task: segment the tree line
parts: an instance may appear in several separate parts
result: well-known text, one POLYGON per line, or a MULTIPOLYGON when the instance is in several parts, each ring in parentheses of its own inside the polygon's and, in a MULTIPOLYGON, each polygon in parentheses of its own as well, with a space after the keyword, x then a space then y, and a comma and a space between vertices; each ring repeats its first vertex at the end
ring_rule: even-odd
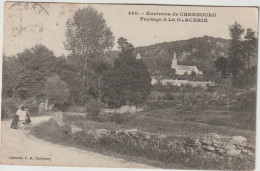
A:
POLYGON ((246 29, 246 33, 244 36, 245 30, 239 23, 235 22, 234 25, 229 26, 229 31, 231 39, 229 44, 227 57, 221 56, 214 62, 216 70, 221 73, 221 77, 224 79, 231 77, 232 79, 232 85, 235 87, 241 87, 251 85, 256 82, 256 66, 250 64, 251 60, 257 56, 257 39, 254 31, 250 28, 246 29))
POLYGON ((48 99, 50 103, 58 105, 83 105, 92 100, 106 104, 107 107, 119 107, 126 104, 133 105, 144 103, 151 91, 150 76, 147 68, 142 60, 137 60, 133 54, 134 46, 122 37, 117 40, 119 50, 118 57, 115 61, 114 67, 107 63, 105 59, 111 49, 114 45, 114 37, 110 27, 108 27, 102 13, 100 13, 94 8, 90 6, 80 9, 76 12, 73 17, 66 22, 66 40, 64 44, 65 49, 69 51, 69 56, 64 56, 56 57, 53 52, 40 43, 31 48, 23 51, 15 56, 8 57, 4 55, 3 62, 3 99, 10 98, 19 98, 24 100, 32 98, 36 98, 39 102, 48 99))

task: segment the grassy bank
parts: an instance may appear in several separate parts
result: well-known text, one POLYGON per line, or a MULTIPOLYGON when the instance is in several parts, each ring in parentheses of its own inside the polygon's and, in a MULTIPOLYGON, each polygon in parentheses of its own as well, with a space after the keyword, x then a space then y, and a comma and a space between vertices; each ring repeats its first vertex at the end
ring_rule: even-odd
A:
POLYGON ((238 136, 242 136, 247 138, 248 143, 255 144, 255 114, 248 112, 238 112, 223 110, 195 110, 180 108, 170 108, 168 109, 142 112, 131 115, 113 114, 100 116, 94 120, 88 119, 81 115, 70 113, 63 114, 63 120, 66 126, 60 127, 49 122, 40 125, 33 130, 34 134, 49 141, 56 143, 62 143, 66 145, 71 145, 90 150, 92 150, 110 155, 122 157, 132 161, 136 160, 148 164, 159 167, 170 168, 222 169, 253 169, 254 165, 254 155, 232 156, 218 155, 218 149, 208 152, 204 147, 204 138, 210 135, 227 137, 238 136), (71 134, 71 126, 75 126, 81 130, 71 134))

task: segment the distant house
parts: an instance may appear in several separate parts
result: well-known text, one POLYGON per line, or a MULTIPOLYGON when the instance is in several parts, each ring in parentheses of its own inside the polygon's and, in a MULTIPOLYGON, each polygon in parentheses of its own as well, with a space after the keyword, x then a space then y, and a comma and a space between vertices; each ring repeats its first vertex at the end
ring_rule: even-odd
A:
POLYGON ((176 80, 170 79, 163 79, 159 82, 163 83, 161 84, 164 85, 164 86, 168 84, 177 85, 175 86, 187 85, 187 84, 193 87, 201 86, 202 87, 206 88, 208 84, 209 85, 211 86, 215 85, 215 83, 210 81, 194 81, 184 80, 180 80, 174 79, 176 80))
POLYGON ((184 75, 186 72, 189 76, 192 72, 194 72, 198 75, 204 74, 195 66, 191 66, 179 65, 177 63, 176 53, 174 53, 174 56, 172 62, 171 68, 176 70, 176 74, 179 75, 184 75))
POLYGON ((141 57, 141 56, 139 52, 136 57, 137 60, 142 58, 141 57))
POLYGON ((151 79, 151 84, 154 85, 159 82, 156 78, 157 77, 152 76, 151 79))

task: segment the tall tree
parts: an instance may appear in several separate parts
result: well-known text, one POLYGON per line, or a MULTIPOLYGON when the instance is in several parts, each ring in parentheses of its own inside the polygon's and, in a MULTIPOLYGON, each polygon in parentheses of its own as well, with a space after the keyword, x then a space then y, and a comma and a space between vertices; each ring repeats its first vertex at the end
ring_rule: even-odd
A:
POLYGON ((60 78, 66 83, 68 88, 69 88, 70 92, 69 93, 69 101, 67 101, 73 105, 76 104, 74 103, 79 104, 80 102, 80 97, 79 99, 80 93, 80 91, 78 87, 80 86, 79 79, 77 72, 76 72, 72 69, 74 68, 68 67, 67 68, 62 70, 59 74, 60 78))
POLYGON ((30 49, 26 49, 21 53, 17 54, 17 61, 19 64, 19 68, 16 68, 19 72, 17 76, 18 82, 16 86, 16 89, 20 97, 21 98, 38 97, 43 97, 44 95, 42 91, 44 87, 44 84, 47 78, 48 77, 56 73, 59 73, 61 70, 66 61, 61 59, 55 58, 54 53, 44 46, 39 44, 35 46, 30 49))
POLYGON ((230 73, 228 71, 228 62, 227 58, 221 57, 219 57, 219 58, 215 60, 214 64, 217 72, 221 72, 221 77, 225 79, 227 78, 227 75, 228 77, 230 73))
POLYGON ((245 64, 243 59, 245 55, 242 42, 241 37, 244 32, 244 30, 240 24, 236 22, 234 23, 236 24, 229 26, 230 38, 231 36, 230 44, 228 50, 228 65, 229 71, 232 75, 232 82, 233 86, 237 86, 237 76, 243 69, 245 64))
POLYGON ((114 44, 114 37, 109 27, 107 26, 106 21, 103 17, 103 14, 98 12, 97 10, 90 6, 80 9, 74 14, 73 18, 68 20, 66 24, 67 29, 66 32, 66 41, 64 44, 66 49, 70 51, 72 57, 76 58, 80 65, 80 71, 79 73, 81 77, 81 96, 85 96, 86 92, 86 85, 87 67, 90 59, 103 56, 105 52, 106 52, 112 48, 114 44))
POLYGON ((50 104, 56 104, 61 105, 67 102, 68 100, 69 94, 69 90, 66 83, 59 78, 59 76, 55 75, 50 77, 49 77, 46 81, 44 88, 44 93, 48 99, 50 104))
POLYGON ((247 69, 250 69, 250 59, 254 56, 255 50, 257 46, 257 39, 255 35, 255 32, 250 28, 246 30, 248 31, 247 32, 244 38, 245 39, 244 44, 244 49, 246 56, 247 60, 246 58, 247 64, 247 69))
POLYGON ((2 81, 2 85, 3 99, 10 97, 15 97, 17 93, 16 93, 18 82, 19 81, 18 77, 21 72, 22 67, 15 56, 8 57, 4 55, 3 58, 3 64, 2 81))
POLYGON ((151 80, 150 75, 146 66, 141 59, 136 59, 133 55, 134 47, 130 42, 129 44, 125 38, 119 38, 118 43, 120 51, 119 54, 119 58, 116 59, 113 69, 108 72, 105 72, 104 77, 104 91, 103 89, 105 99, 114 105, 118 107, 122 105, 128 104, 135 105, 144 103, 150 93, 151 89, 151 80))

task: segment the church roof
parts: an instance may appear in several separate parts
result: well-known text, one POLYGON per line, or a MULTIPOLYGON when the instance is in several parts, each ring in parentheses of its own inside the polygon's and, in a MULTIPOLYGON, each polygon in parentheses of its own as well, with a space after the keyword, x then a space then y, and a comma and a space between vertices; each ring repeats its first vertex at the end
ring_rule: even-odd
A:
POLYGON ((177 66, 178 70, 184 70, 191 71, 191 68, 189 66, 179 65, 177 66))
POLYGON ((197 70, 197 67, 195 66, 190 66, 189 65, 190 69, 195 70, 197 70))
POLYGON ((176 69, 180 70, 191 71, 197 70, 197 67, 195 66, 187 66, 181 65, 177 65, 176 69))

